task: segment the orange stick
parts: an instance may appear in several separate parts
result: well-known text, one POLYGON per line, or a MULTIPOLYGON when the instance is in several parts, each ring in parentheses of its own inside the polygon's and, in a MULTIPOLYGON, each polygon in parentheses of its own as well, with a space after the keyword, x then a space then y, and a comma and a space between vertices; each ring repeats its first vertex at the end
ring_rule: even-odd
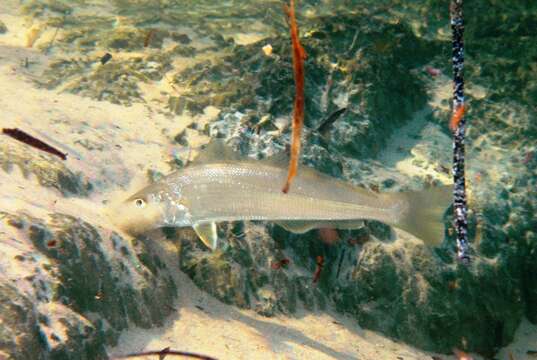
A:
POLYGON ((305 101, 304 92, 304 61, 306 54, 299 41, 299 32, 295 17, 294 4, 294 0, 290 0, 290 6, 285 9, 289 18, 290 24, 290 30, 293 52, 293 63, 295 83, 295 93, 293 117, 292 128, 292 133, 291 154, 287 179, 282 191, 288 193, 293 178, 296 176, 301 145, 301 135, 304 118, 304 105, 305 101))
POLYGON ((463 116, 465 111, 465 107, 464 105, 460 105, 456 110, 452 117, 449 125, 451 130, 454 131, 457 129, 458 125, 461 120, 463 116))

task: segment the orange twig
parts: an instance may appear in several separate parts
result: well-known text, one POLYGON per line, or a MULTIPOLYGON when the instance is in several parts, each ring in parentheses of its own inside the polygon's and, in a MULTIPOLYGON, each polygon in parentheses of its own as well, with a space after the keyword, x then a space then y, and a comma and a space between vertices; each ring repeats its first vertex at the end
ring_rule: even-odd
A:
POLYGON ((315 284, 319 281, 321 274, 321 272, 324 266, 324 256, 320 255, 316 257, 316 269, 314 273, 313 279, 313 283, 315 284))
POLYGON ((461 120, 463 116, 465 111, 465 107, 464 105, 460 105, 456 110, 451 119, 450 124, 450 128, 453 132, 454 131, 457 129, 458 125, 461 120))
POLYGON ((154 29, 150 29, 147 33, 144 39, 144 47, 148 47, 154 35, 156 30, 154 29))
POLYGON ((305 101, 304 92, 304 61, 306 54, 299 41, 299 33, 298 26, 296 22, 294 7, 294 0, 290 0, 290 6, 285 9, 289 18, 291 39, 293 51, 293 63, 295 83, 295 93, 293 117, 292 130, 292 135, 291 154, 287 179, 282 191, 286 193, 288 192, 292 181, 297 172, 301 143, 301 134, 304 118, 304 105, 305 101))
POLYGON ((158 356, 160 360, 164 360, 168 356, 178 356, 196 359, 201 360, 217 360, 216 358, 209 356, 199 354, 195 353, 172 350, 168 347, 158 351, 152 351, 136 353, 129 354, 113 358, 116 359, 114 360, 133 358, 145 356, 152 356, 150 355, 158 356))

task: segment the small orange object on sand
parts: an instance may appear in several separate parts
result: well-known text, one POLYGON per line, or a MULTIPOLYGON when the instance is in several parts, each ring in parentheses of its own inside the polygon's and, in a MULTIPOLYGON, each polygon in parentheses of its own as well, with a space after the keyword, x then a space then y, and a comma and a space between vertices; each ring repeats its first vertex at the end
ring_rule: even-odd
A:
POLYGON ((304 118, 304 104, 305 100, 304 93, 304 61, 306 54, 299 41, 299 32, 295 17, 294 4, 294 0, 290 0, 290 6, 285 8, 289 17, 291 38, 293 51, 293 63, 295 83, 295 95, 292 128, 292 135, 291 154, 287 180, 282 190, 285 194, 288 192, 292 181, 297 172, 301 142, 301 134, 304 118))
POLYGON ((318 256, 316 256, 316 269, 314 273, 313 279, 313 283, 315 284, 319 281, 322 269, 323 269, 324 263, 324 256, 320 255, 318 256))
POLYGON ((460 105, 456 110, 451 119, 450 124, 450 129, 454 132, 457 128, 463 116, 465 111, 465 107, 464 105, 460 105))

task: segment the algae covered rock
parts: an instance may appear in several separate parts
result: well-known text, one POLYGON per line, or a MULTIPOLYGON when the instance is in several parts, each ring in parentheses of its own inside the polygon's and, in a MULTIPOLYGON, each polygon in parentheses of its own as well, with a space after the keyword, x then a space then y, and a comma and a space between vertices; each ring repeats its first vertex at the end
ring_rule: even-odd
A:
POLYGON ((370 243, 363 248, 358 265, 347 270, 351 278, 341 282, 333 290, 337 310, 347 313, 352 313, 363 326, 379 331, 428 350, 447 352, 454 347, 464 347, 490 356, 502 346, 510 342, 523 314, 524 304, 521 294, 520 273, 516 257, 508 257, 497 264, 491 264, 488 260, 476 258, 470 268, 448 265, 435 256, 422 244, 404 238, 391 245, 370 243), (477 334, 476 329, 489 328, 487 336, 477 334))
POLYGON ((42 350, 42 345, 40 342, 37 328, 38 320, 37 314, 33 307, 32 301, 18 290, 14 285, 3 283, 0 286, 0 318, 2 322, 0 326, 0 356, 7 358, 13 354, 19 354, 19 359, 30 358, 42 350))
POLYGON ((32 0, 22 6, 21 11, 44 29, 58 29, 54 40, 38 43, 36 48, 50 56, 51 60, 43 74, 35 74, 38 83, 94 98, 121 104, 145 101, 136 83, 159 80, 168 71, 167 66, 181 57, 219 58, 236 44, 232 37, 238 33, 251 33, 253 25, 262 34, 273 30, 269 25, 275 26, 283 22, 283 16, 271 17, 266 16, 277 11, 281 15, 281 6, 276 2, 271 2, 260 8, 255 0, 233 4, 218 2, 191 3, 187 2, 142 0, 136 2, 117 0, 104 4, 91 4, 84 1, 54 1, 32 0), (120 66, 97 67, 98 58, 108 52, 112 54, 115 64, 122 62, 120 66), (159 74, 158 79, 153 75, 144 79, 145 74, 140 67, 147 64, 150 72, 159 74), (267 17, 265 21, 260 22, 259 17, 267 17), (136 66, 129 60, 134 57, 136 66))
POLYGON ((537 99, 537 80, 535 76, 537 49, 531 39, 537 22, 537 5, 531 2, 517 1, 502 3, 498 6, 494 6, 492 1, 488 0, 479 2, 468 11, 467 16, 480 26, 468 27, 466 38, 468 54, 478 62, 469 62, 469 76, 476 77, 476 82, 496 88, 491 99, 509 99, 514 97, 516 101, 525 104, 534 104, 537 99), (501 23, 497 22, 498 17, 502 19, 501 23))
POLYGON ((119 60, 113 59, 102 65, 98 58, 59 59, 52 62, 44 73, 44 78, 37 83, 50 89, 58 86, 67 79, 71 80, 69 85, 65 86, 64 91, 82 95, 98 100, 108 101, 115 104, 130 105, 134 102, 144 102, 139 84, 155 81, 162 79, 164 72, 169 69, 170 62, 166 56, 156 54, 145 58, 135 57, 125 60, 119 60), (90 72, 85 76, 80 77, 81 73, 90 72))
POLYGON ((53 155, 47 154, 14 140, 5 138, 0 144, 0 166, 2 170, 9 173, 13 171, 16 166, 26 179, 32 175, 36 177, 41 186, 58 189, 64 195, 74 195, 83 196, 88 194, 92 187, 91 183, 84 179, 81 174, 74 173, 66 167, 64 163, 53 155))
POLYGON ((162 320, 170 313, 171 307, 166 305, 172 302, 177 288, 161 262, 156 265, 152 251, 139 242, 133 246, 117 234, 96 227, 72 216, 52 213, 45 219, 38 219, 25 215, 2 212, 0 216, 2 233, 2 249, 10 255, 3 260, 14 262, 9 270, 2 266, 3 276, 0 285, 3 289, 0 304, 0 333, 4 334, 0 343, 0 353, 10 354, 15 359, 27 359, 25 352, 32 353, 31 358, 62 358, 101 359, 107 358, 104 346, 116 344, 119 334, 131 323, 145 328, 162 324, 162 320), (16 243, 23 244, 28 251, 17 249, 16 243), (25 345, 25 350, 19 351, 20 345, 25 345))
POLYGON ((102 46, 106 48, 117 49, 133 49, 131 50, 139 49, 143 47, 145 35, 140 31, 136 29, 123 28, 115 31, 103 40, 102 46))
MULTIPOLYGON (((314 144, 325 141, 332 150, 359 157, 370 156, 377 154, 394 127, 403 124, 411 114, 426 104, 423 83, 410 70, 437 49, 437 45, 417 38, 407 26, 361 17, 358 11, 350 15, 330 16, 323 17, 304 26, 302 44, 308 55, 305 65, 306 71, 306 107, 305 124, 313 133, 309 140, 314 144)), ((189 84, 189 91, 182 95, 185 99, 185 109, 193 113, 201 112, 205 106, 211 105, 223 108, 219 122, 213 124, 212 135, 219 137, 241 136, 254 138, 253 134, 266 134, 265 143, 274 142, 282 146, 288 139, 289 127, 283 132, 283 136, 276 130, 279 117, 288 117, 291 112, 294 89, 290 42, 287 37, 269 38, 251 45, 236 46, 230 55, 215 63, 207 61, 186 69, 175 76, 176 84, 189 84), (271 56, 265 55, 261 48, 269 43, 273 48, 271 56), (261 119, 266 117, 273 127, 260 126, 261 119)))
POLYGON ((208 252, 201 246, 193 233, 181 232, 180 236, 183 244, 181 250, 181 268, 197 285, 225 303, 236 305, 243 308, 252 308, 265 315, 272 316, 278 313, 291 313, 296 310, 298 301, 302 302, 307 309, 324 309, 326 305, 326 297, 312 284, 310 275, 300 267, 281 261, 289 257, 282 245, 274 242, 264 226, 259 224, 243 224, 237 223, 224 229, 226 242, 222 249, 214 252, 208 252))

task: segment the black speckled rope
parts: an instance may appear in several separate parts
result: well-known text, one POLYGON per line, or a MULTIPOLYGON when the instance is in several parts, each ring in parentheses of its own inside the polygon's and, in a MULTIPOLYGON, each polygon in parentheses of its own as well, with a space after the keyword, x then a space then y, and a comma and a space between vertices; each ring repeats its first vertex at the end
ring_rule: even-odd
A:
MULTIPOLYGON (((468 238, 467 206, 465 182, 465 170, 464 166, 465 154, 464 140, 465 132, 465 120, 463 116, 454 131, 453 146, 453 157, 454 201, 454 222, 457 238, 457 255, 459 260, 466 264, 470 262, 468 238)), ((462 5, 464 0, 452 0, 450 8, 452 35, 452 51, 454 92, 453 105, 453 114, 460 106, 464 106, 464 89, 463 68, 464 62, 463 35, 464 29, 462 5)))

